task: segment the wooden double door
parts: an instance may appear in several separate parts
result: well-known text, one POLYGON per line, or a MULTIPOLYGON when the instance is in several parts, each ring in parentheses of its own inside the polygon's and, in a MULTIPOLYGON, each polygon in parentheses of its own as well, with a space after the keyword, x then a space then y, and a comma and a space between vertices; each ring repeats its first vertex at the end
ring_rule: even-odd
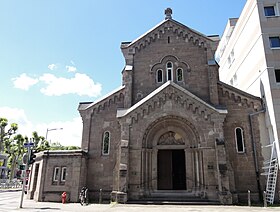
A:
POLYGON ((186 190, 186 172, 185 151, 182 149, 178 150, 158 150, 157 165, 157 174, 158 190, 186 190))

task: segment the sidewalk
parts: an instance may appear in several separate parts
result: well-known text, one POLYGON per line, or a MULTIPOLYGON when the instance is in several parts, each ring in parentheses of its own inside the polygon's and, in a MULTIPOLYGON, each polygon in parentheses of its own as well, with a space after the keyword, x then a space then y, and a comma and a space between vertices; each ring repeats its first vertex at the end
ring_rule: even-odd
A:
POLYGON ((280 207, 266 207, 268 208, 260 207, 236 206, 198 205, 150 205, 128 204, 118 204, 114 203, 108 204, 91 204, 86 206, 82 206, 78 203, 70 203, 66 204, 49 202, 36 202, 32 200, 28 200, 24 199, 23 209, 18 209, 18 211, 74 211, 85 212, 89 211, 100 212, 144 212, 142 211, 149 212, 181 212, 220 212, 248 212, 248 211, 252 212, 267 211, 265 212, 272 211, 276 211, 274 212, 280 211, 280 207))
POLYGON ((20 191, 23 189, 21 188, 2 188, 1 187, 0 192, 7 192, 16 191, 20 191))

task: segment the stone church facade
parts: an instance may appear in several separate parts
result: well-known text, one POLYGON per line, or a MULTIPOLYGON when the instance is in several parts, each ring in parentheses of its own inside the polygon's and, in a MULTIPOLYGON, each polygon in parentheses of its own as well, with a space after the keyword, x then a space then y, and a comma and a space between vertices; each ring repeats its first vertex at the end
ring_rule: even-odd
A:
POLYGON ((125 60, 125 67, 122 72, 123 85, 109 95, 94 103, 80 103, 79 109, 83 122, 83 130, 82 149, 88 153, 88 167, 86 184, 92 193, 97 193, 100 189, 114 200, 123 202, 131 200, 146 200, 163 197, 167 199, 184 198, 199 198, 229 204, 246 199, 248 189, 252 192, 253 198, 258 199, 265 180, 260 177, 260 168, 263 161, 261 154, 259 116, 254 116, 250 122, 249 116, 263 109, 261 99, 245 93, 219 81, 218 67, 214 60, 214 55, 218 42, 217 36, 208 37, 172 19, 172 10, 167 8, 165 20, 133 42, 127 42, 120 44, 125 60))
MULTIPOLYGON (((100 100, 95 102, 80 103, 78 109, 83 120, 82 151, 75 153, 76 157, 64 170, 71 173, 71 179, 67 178, 58 190, 57 184, 53 184, 51 178, 46 180, 45 188, 50 190, 48 199, 46 191, 42 190, 36 194, 42 194, 46 200, 51 200, 51 194, 67 191, 71 197, 71 201, 76 201, 78 197, 77 192, 83 185, 88 187, 91 201, 97 201, 100 189, 103 193, 103 198, 121 202, 140 200, 145 201, 152 200, 187 201, 211 201, 223 204, 231 204, 247 200, 247 191, 251 191, 252 200, 259 201, 266 180, 260 175, 263 162, 261 146, 261 129, 263 118, 263 107, 261 99, 239 90, 219 81, 218 66, 214 59, 214 54, 219 41, 218 36, 206 36, 172 19, 172 10, 168 8, 165 12, 166 19, 152 29, 132 42, 125 42, 120 45, 125 59, 125 67, 122 72, 122 86, 100 100), (73 184, 73 178, 77 178, 73 184)), ((52 155, 44 153, 39 162, 47 167, 38 169, 47 169, 51 172, 58 170, 48 166, 45 160, 52 155)), ((59 167, 60 160, 57 159, 48 164, 59 167)), ((39 180, 36 187, 38 191, 41 187, 39 180)), ((41 200, 39 195, 36 200, 41 200)))

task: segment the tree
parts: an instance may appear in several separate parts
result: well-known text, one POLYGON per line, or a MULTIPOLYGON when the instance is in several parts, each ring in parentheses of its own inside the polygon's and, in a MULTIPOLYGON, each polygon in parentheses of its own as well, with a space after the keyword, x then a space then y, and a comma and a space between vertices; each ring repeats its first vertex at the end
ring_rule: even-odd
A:
POLYGON ((6 132, 6 128, 8 125, 8 120, 5 118, 1 118, 0 116, 0 151, 1 153, 4 149, 4 145, 3 144, 9 140, 13 134, 15 134, 18 128, 18 125, 16 123, 12 123, 10 126, 10 127, 6 132))
POLYGON ((37 132, 35 130, 32 134, 32 138, 34 143, 34 148, 32 148, 36 151, 34 152, 38 152, 46 150, 50 150, 50 145, 48 141, 42 136, 39 136, 37 132))
POLYGON ((28 140, 28 138, 26 137, 24 138, 21 134, 17 134, 11 138, 5 140, 4 146, 5 152, 6 153, 9 155, 8 164, 9 169, 10 167, 10 175, 9 179, 12 180, 14 176, 15 171, 19 164, 18 164, 20 159, 21 160, 23 155, 26 151, 23 145, 26 140, 28 140))

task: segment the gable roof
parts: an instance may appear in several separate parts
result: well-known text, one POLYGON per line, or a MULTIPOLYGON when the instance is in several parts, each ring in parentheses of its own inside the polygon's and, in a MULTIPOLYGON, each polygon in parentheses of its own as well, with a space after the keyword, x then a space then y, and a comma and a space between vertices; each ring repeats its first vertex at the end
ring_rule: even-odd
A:
POLYGON ((145 33, 140 36, 131 42, 123 42, 121 46, 121 48, 129 48, 145 39, 147 37, 155 32, 159 31, 159 32, 164 30, 164 25, 174 28, 171 30, 176 31, 177 29, 177 33, 180 34, 181 34, 182 32, 183 36, 189 35, 189 37, 195 37, 194 41, 195 40, 200 40, 202 39, 204 43, 208 41, 215 41, 219 40, 219 36, 207 36, 193 29, 188 27, 177 21, 173 19, 166 19, 161 22, 154 27, 149 30, 145 33))
POLYGON ((105 95, 99 99, 94 102, 80 102, 78 109, 79 111, 86 110, 94 106, 99 104, 100 103, 101 103, 108 98, 121 91, 126 87, 124 85, 116 89, 105 95))
POLYGON ((127 109, 118 109, 117 112, 117 118, 120 118, 125 116, 129 114, 141 106, 149 100, 151 99, 159 93, 166 88, 170 86, 174 87, 179 90, 185 93, 185 94, 189 96, 193 99, 204 105, 208 108, 218 113, 223 114, 227 114, 227 110, 226 109, 222 109, 216 108, 208 103, 204 101, 192 93, 173 82, 172 81, 168 81, 152 92, 144 98, 135 104, 131 107, 127 109))

